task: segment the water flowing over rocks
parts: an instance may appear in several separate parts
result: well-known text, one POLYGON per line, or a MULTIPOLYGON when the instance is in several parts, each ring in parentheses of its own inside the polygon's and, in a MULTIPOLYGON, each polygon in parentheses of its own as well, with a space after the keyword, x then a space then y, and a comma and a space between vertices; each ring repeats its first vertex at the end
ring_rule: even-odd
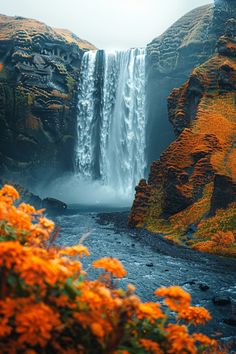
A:
POLYGON ((145 49, 137 48, 124 51, 117 51, 111 52, 101 51, 85 53, 82 60, 80 89, 78 99, 79 105, 78 122, 77 171, 79 177, 90 179, 99 179, 105 184, 124 193, 131 194, 138 180, 144 176, 146 165, 146 158, 145 154, 146 142, 145 130, 146 126, 145 103, 145 61, 146 53, 145 49))

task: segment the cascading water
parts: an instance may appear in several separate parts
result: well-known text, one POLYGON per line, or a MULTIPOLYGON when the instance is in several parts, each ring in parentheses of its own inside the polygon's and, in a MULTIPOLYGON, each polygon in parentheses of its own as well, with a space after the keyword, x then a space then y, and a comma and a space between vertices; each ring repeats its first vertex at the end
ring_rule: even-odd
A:
POLYGON ((100 51, 95 52, 91 51, 84 54, 82 61, 80 91, 79 98, 77 164, 77 172, 80 178, 87 179, 100 179, 104 185, 109 186, 118 193, 132 196, 135 186, 144 175, 146 164, 145 152, 146 144, 145 138, 146 134, 145 99, 145 49, 138 48, 125 51, 116 51, 112 52, 100 51))

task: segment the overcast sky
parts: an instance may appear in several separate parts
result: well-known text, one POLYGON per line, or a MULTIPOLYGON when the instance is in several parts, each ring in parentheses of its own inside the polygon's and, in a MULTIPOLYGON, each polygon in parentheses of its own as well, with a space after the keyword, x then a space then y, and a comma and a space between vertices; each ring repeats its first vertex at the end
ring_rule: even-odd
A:
POLYGON ((154 38, 164 31, 179 18, 187 12, 196 7, 214 2, 211 0, 36 0, 0 0, 0 13, 13 16, 15 15, 34 18, 44 22, 53 27, 65 28, 69 29, 80 37, 89 41, 99 48, 110 49, 118 49, 139 46, 144 46, 154 38))

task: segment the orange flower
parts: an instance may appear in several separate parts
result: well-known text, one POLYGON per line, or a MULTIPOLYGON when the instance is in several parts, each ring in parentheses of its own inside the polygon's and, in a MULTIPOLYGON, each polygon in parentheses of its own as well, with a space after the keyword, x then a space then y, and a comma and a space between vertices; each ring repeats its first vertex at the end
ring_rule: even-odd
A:
POLYGON ((126 271, 123 267, 120 261, 114 258, 110 257, 105 257, 93 262, 93 267, 95 268, 99 268, 103 269, 108 272, 109 272, 114 276, 118 278, 120 278, 124 277, 127 273, 126 271))
POLYGON ((194 332, 193 337, 195 341, 200 343, 205 346, 217 347, 217 341, 206 336, 206 335, 199 333, 195 333, 194 332))
POLYGON ((136 289, 134 285, 132 284, 128 284, 127 287, 127 292, 129 295, 135 293, 136 289))
POLYGON ((9 185, 5 184, 7 185, 4 185, 2 189, 0 191, 0 197, 3 196, 4 196, 11 198, 14 202, 14 200, 19 199, 19 194, 13 186, 9 185))
POLYGON ((44 227, 50 234, 53 230, 55 225, 54 226, 54 222, 44 217, 40 217, 39 219, 38 217, 38 220, 41 226, 44 227))
POLYGON ((37 224, 33 225, 32 224, 30 230, 30 234, 29 241, 31 241, 33 243, 40 243, 42 241, 46 241, 48 240, 50 235, 49 234, 48 230, 44 229, 37 224))
POLYGON ((158 343, 155 342, 151 340, 147 339, 140 339, 139 342, 140 345, 144 348, 146 352, 154 354, 164 354, 164 352, 163 352, 158 344, 158 343))
POLYGON ((140 303, 138 307, 137 313, 137 317, 139 320, 146 319, 150 322, 152 323, 161 318, 165 318, 165 316, 161 310, 160 307, 160 305, 152 302, 148 302, 150 303, 140 303))
POLYGON ((63 249, 60 251, 59 252, 60 255, 66 255, 74 257, 78 255, 82 258, 83 255, 90 256, 90 254, 87 247, 84 246, 80 244, 72 247, 67 247, 64 249, 63 249))
POLYGON ((92 323, 91 325, 91 329, 93 333, 95 336, 100 338, 104 337, 105 334, 103 329, 101 325, 102 324, 96 323, 92 323))
POLYGON ((18 207, 18 209, 28 214, 37 214, 37 212, 34 207, 30 205, 25 203, 21 203, 18 207))
POLYGON ((166 330, 167 330, 167 336, 169 343, 170 347, 167 352, 169 354, 181 354, 185 353, 192 354, 197 354, 197 350, 195 346, 195 342, 194 340, 189 334, 187 330, 186 326, 174 324, 169 324, 166 330))
POLYGON ((16 315, 15 319, 16 327, 16 332, 20 335, 18 340, 20 344, 28 344, 33 346, 38 345, 44 347, 50 339, 52 335, 52 331, 57 329, 61 324, 59 318, 59 314, 42 302, 35 304, 31 304, 23 306, 16 315))
POLYGON ((177 286, 172 286, 168 288, 167 287, 163 287, 155 291, 155 295, 162 297, 166 297, 165 301, 164 302, 171 310, 179 312, 186 308, 190 307, 191 298, 190 294, 183 290, 181 287, 177 286))
POLYGON ((205 324, 205 323, 211 319, 210 313, 204 308, 202 307, 196 307, 190 306, 189 308, 185 309, 179 313, 178 317, 185 320, 187 323, 191 323, 195 325, 205 324))
POLYGON ((15 301, 10 298, 7 298, 3 300, 5 301, 0 301, 0 337, 4 337, 10 335, 13 329, 11 325, 10 324, 10 318, 14 315, 15 309, 15 301))

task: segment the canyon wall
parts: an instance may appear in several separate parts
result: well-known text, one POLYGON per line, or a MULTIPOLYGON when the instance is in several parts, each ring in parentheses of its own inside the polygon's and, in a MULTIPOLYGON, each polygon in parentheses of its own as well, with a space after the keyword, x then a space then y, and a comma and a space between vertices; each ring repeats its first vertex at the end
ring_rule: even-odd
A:
POLYGON ((160 155, 174 138, 173 130, 168 120, 167 99, 172 89, 181 85, 187 80, 192 70, 196 67, 203 63, 215 53, 216 44, 220 36, 224 34, 225 28, 225 24, 228 19, 236 17, 235 0, 215 0, 214 4, 203 6, 193 10, 181 18, 174 24, 163 34, 152 41, 147 47, 147 117, 148 121, 147 134, 147 147, 148 165, 160 157, 160 155))
POLYGON ((0 15, 0 173, 6 177, 10 176, 12 179, 28 181, 30 183, 39 182, 41 176, 45 180, 66 171, 72 171, 74 162, 74 148, 76 140, 76 130, 78 95, 78 83, 81 60, 84 51, 95 49, 93 45, 79 38, 69 31, 60 29, 53 29, 38 21, 19 17, 11 17, 0 15))
MULTIPOLYGON (((129 220, 130 227, 142 227, 156 233, 161 233, 174 241, 191 245, 200 244, 205 241, 204 245, 215 247, 215 243, 208 238, 217 231, 236 233, 236 225, 236 98, 235 94, 236 86, 236 24, 235 15, 233 18, 228 20, 224 27, 225 34, 221 36, 216 45, 217 51, 210 59, 193 70, 188 81, 179 88, 173 90, 168 100, 169 119, 174 129, 176 139, 152 165, 148 181, 142 180, 136 190, 136 194, 129 220)), ((236 246, 233 246, 233 237, 231 233, 232 254, 236 255, 236 246)), ((230 2, 235 9, 236 3, 230 2)), ((218 249, 218 253, 227 252, 218 249)))

